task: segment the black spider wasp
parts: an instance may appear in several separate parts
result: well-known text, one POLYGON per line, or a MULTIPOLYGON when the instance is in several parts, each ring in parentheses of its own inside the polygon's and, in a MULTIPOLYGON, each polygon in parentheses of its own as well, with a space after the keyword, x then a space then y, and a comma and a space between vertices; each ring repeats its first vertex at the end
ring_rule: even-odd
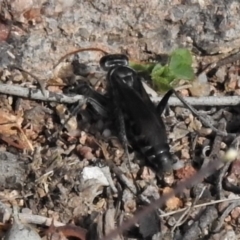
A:
POLYGON ((90 86, 84 85, 79 89, 78 93, 85 95, 88 99, 87 101, 94 109, 98 114, 111 116, 110 112, 112 112, 116 119, 116 126, 119 127, 120 136, 126 152, 128 140, 132 140, 133 145, 135 145, 146 158, 148 164, 159 174, 171 173, 172 170, 173 158, 170 152, 165 126, 161 117, 162 112, 165 108, 169 98, 173 92, 172 90, 166 93, 160 103, 156 106, 154 105, 142 84, 140 77, 133 69, 128 66, 128 60, 127 56, 119 54, 105 55, 100 60, 100 65, 103 70, 107 71, 107 95, 102 95, 93 90, 90 86))

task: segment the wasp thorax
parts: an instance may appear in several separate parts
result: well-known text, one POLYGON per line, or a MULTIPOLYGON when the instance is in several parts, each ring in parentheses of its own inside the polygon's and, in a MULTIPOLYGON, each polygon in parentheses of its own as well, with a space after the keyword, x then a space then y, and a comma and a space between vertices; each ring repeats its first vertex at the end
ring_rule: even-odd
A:
POLYGON ((115 79, 115 81, 120 81, 125 84, 126 84, 130 87, 132 87, 134 83, 136 76, 137 78, 137 73, 132 69, 128 67, 124 66, 120 65, 122 66, 118 66, 109 71, 108 79, 115 79))

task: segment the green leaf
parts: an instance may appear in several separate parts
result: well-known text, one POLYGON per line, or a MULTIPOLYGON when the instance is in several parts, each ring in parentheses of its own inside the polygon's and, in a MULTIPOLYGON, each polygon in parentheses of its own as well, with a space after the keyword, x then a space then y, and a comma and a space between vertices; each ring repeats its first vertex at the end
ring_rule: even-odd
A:
POLYGON ((151 76, 154 75, 160 75, 158 76, 162 75, 165 70, 165 66, 164 68, 161 64, 155 64, 155 65, 151 72, 151 76))
POLYGON ((190 51, 188 49, 180 48, 181 49, 177 49, 171 53, 170 58, 170 62, 169 66, 170 68, 175 66, 175 64, 184 63, 190 65, 192 64, 192 55, 190 51))
POLYGON ((153 86, 159 91, 165 91, 170 89, 171 87, 171 83, 175 78, 174 74, 172 73, 168 67, 169 66, 162 66, 159 64, 157 64, 154 68, 151 74, 152 82, 153 82, 153 86))
POLYGON ((192 57, 191 52, 187 49, 176 49, 171 55, 169 64, 169 68, 176 77, 178 79, 182 78, 180 79, 192 80, 194 77, 194 73, 192 67, 191 68, 192 62, 192 57))
POLYGON ((156 64, 155 63, 141 64, 136 63, 132 62, 129 63, 130 67, 131 67, 136 71, 141 72, 145 72, 149 74, 151 73, 156 64))
POLYGON ((172 87, 177 85, 180 79, 189 80, 193 80, 194 78, 194 72, 192 66, 192 56, 191 52, 187 49, 181 48, 181 49, 174 50, 170 56, 170 60, 168 65, 163 66, 160 64, 153 63, 141 64, 130 62, 130 67, 137 71, 140 71, 144 73, 150 74, 152 79, 153 85, 158 91, 166 91, 170 89, 172 87))
POLYGON ((179 64, 174 70, 173 72, 177 79, 192 80, 194 79, 194 72, 192 67, 186 64, 179 64))
POLYGON ((172 87, 169 84, 169 82, 167 78, 162 77, 158 76, 158 79, 155 81, 153 81, 153 87, 157 90, 161 92, 165 92, 169 90, 172 87))

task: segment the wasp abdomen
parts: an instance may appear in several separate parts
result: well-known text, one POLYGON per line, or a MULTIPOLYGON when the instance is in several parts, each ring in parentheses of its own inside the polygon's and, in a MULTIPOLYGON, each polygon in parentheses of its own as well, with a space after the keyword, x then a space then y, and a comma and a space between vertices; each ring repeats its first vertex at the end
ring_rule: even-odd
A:
POLYGON ((154 166, 152 167, 156 168, 157 172, 164 172, 168 173, 171 172, 172 168, 172 162, 173 164, 172 157, 172 156, 169 150, 170 150, 168 145, 163 144, 156 146, 145 145, 138 144, 140 145, 140 149, 142 153, 147 159, 151 166, 154 166))

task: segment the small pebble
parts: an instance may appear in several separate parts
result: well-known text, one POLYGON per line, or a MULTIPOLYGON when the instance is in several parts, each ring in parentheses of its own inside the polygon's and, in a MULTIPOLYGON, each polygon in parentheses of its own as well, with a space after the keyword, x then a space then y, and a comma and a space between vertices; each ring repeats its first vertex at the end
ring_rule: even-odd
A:
POLYGON ((21 72, 17 70, 13 72, 12 77, 13 82, 19 82, 23 80, 23 76, 21 72))
POLYGON ((100 131, 102 131, 104 124, 102 120, 101 119, 97 121, 99 122, 96 123, 96 128, 100 131))
POLYGON ((102 134, 102 136, 107 138, 111 136, 111 131, 109 129, 105 129, 102 134))
POLYGON ((177 162, 172 165, 173 170, 178 170, 184 167, 184 161, 180 160, 179 160, 177 162))
POLYGON ((232 230, 228 230, 224 236, 222 236, 222 239, 227 240, 231 240, 238 239, 238 237, 237 237, 235 232, 232 230))
POLYGON ((84 168, 81 174, 82 180, 83 181, 87 184, 87 180, 88 181, 92 179, 95 179, 96 181, 96 183, 98 183, 104 186, 109 186, 109 183, 106 177, 102 171, 101 168, 97 167, 93 167, 89 166, 84 168))
POLYGON ((206 74, 204 72, 202 73, 198 76, 198 79, 199 83, 207 83, 208 81, 206 74))
POLYGON ((222 83, 225 81, 226 73, 227 71, 225 66, 221 67, 220 67, 215 74, 217 78, 217 82, 222 83))
POLYGON ((181 150, 181 159, 190 159, 189 149, 188 149, 185 148, 181 150))
POLYGON ((240 214, 240 207, 237 207, 230 212, 232 213, 230 213, 232 218, 235 219, 239 218, 240 214))
POLYGON ((207 96, 210 94, 210 87, 209 83, 208 83, 206 78, 205 77, 207 76, 200 74, 202 75, 199 75, 198 79, 192 82, 192 87, 188 90, 190 91, 192 96, 196 97, 207 96))

